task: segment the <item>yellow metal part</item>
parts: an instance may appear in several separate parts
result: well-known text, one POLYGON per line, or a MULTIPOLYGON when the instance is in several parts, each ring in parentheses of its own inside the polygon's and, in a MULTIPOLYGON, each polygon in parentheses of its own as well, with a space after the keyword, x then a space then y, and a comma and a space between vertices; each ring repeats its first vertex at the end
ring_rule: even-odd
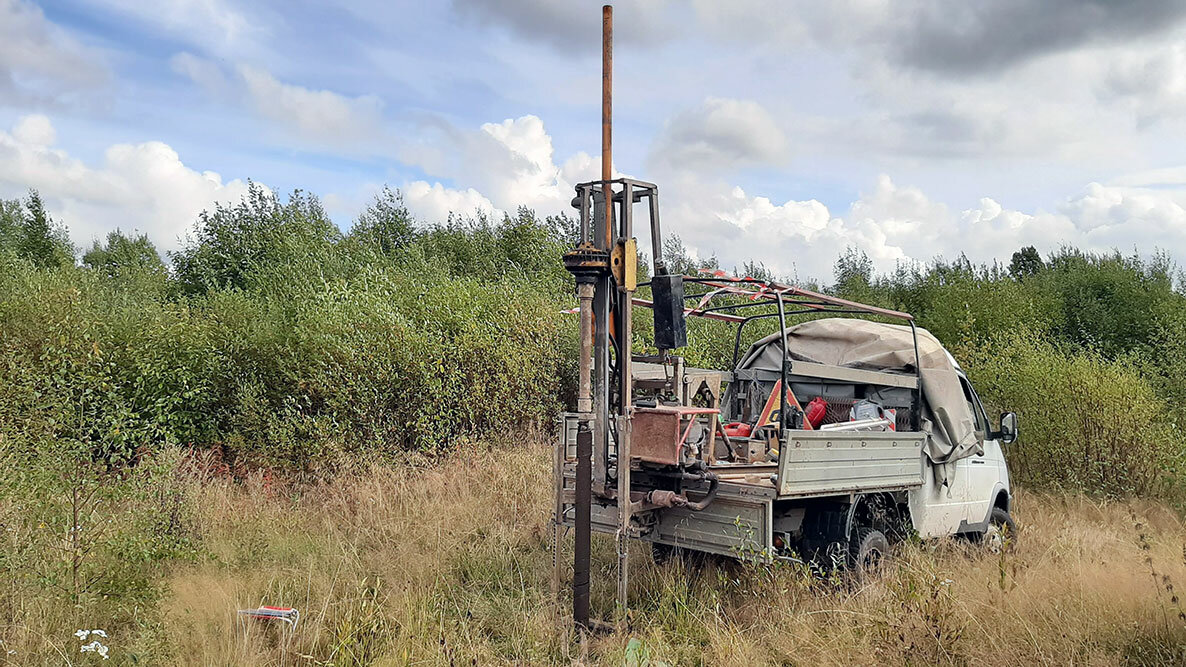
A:
POLYGON ((630 292, 635 291, 637 286, 637 264, 638 260, 637 247, 637 242, 634 237, 617 243, 611 255, 611 269, 616 281, 621 288, 630 292))

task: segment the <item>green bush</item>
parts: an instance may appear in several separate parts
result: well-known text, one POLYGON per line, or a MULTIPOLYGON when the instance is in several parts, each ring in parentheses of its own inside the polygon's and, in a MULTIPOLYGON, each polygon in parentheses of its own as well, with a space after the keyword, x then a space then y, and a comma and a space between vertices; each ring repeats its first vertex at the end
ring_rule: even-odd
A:
MULTIPOLYGON (((85 267, 44 268, 11 254, 0 255, 0 420, 3 432, 29 440, 60 439, 83 443, 104 460, 128 463, 173 444, 220 449, 230 459, 310 467, 345 452, 378 453, 414 448, 431 449, 492 430, 510 430, 546 420, 556 412, 574 373, 571 359, 574 325, 560 312, 566 307, 555 222, 539 221, 526 211, 499 224, 433 229, 385 246, 366 239, 342 239, 325 230, 316 200, 299 194, 284 203, 255 186, 244 202, 202 216, 198 237, 177 256, 177 289, 148 260, 156 253, 144 239, 131 240, 116 234, 90 252, 85 267), (488 264, 470 266, 478 257, 488 264)), ((400 214, 383 198, 356 229, 388 238, 400 214)))
MULTIPOLYGON (((438 448, 463 438, 540 423, 574 400, 577 318, 560 313, 573 305, 571 280, 559 260, 576 232, 568 216, 540 219, 524 208, 498 222, 481 216, 428 224, 414 221, 396 191, 384 190, 344 236, 312 195, 296 192, 284 200, 254 184, 242 201, 204 213, 167 273, 147 239, 114 233, 87 253, 81 267, 15 248, 53 249, 64 233, 35 199, 4 203, 0 273, 0 433, 23 442, 79 442, 104 462, 132 462, 173 445, 215 449, 231 460, 312 468, 341 455, 438 448)), ((1040 449, 1014 448, 1018 478, 1034 486, 1066 486, 1113 494, 1155 492, 1178 472, 1183 448, 1172 417, 1186 398, 1179 379, 1186 368, 1186 310, 1168 259, 1085 254, 1066 248, 1045 260, 1024 248, 1009 266, 974 266, 964 258, 899 268, 879 277, 866 257, 852 249, 837 261, 833 293, 911 312, 963 360, 987 399, 1025 415, 1026 441, 1043 443, 1040 449)), ((685 356, 690 365, 725 368, 732 362, 735 328, 727 323, 691 319, 685 356)), ((669 266, 694 272, 697 264, 673 235, 664 250, 669 266)), ((650 316, 640 309, 633 320, 636 350, 653 350, 650 316)), ((775 319, 747 325, 741 346, 774 330, 775 319)), ((745 273, 769 273, 752 262, 745 273)))
POLYGON ((988 406, 1019 413, 1022 438, 1008 449, 1010 467, 1017 479, 1029 487, 1066 489, 1113 496, 1160 493, 1179 482, 1186 469, 1186 440, 1173 420, 1170 407, 1137 365, 1121 360, 1110 360, 1095 351, 1053 346, 1041 337, 1027 332, 1012 332, 993 337, 984 345, 967 346, 959 351, 970 377, 988 406))
POLYGON ((49 268, 73 264, 75 250, 69 239, 65 226, 54 220, 45 209, 43 202, 37 190, 31 190, 25 200, 0 200, 0 254, 24 259, 41 268, 49 268))

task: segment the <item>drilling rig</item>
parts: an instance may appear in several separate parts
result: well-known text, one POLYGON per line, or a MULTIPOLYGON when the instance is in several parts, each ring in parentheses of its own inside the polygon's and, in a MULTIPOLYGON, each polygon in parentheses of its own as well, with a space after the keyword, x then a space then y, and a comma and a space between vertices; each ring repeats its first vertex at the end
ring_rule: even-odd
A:
MULTIPOLYGON (((657 273, 662 275, 658 188, 653 184, 626 178, 612 179, 612 73, 613 11, 610 5, 603 6, 602 35, 602 149, 601 180, 577 184, 574 205, 579 211, 580 237, 578 245, 564 256, 565 267, 575 276, 580 318, 580 348, 575 440, 576 444, 573 495, 574 552, 573 571, 573 619, 578 628, 590 629, 590 577, 591 507, 593 494, 608 500, 631 497, 630 466, 616 466, 616 460, 629 460, 632 422, 631 339, 632 300, 637 284, 637 247, 633 228, 635 203, 646 204, 657 273)), ((619 509, 617 542, 619 607, 624 610, 628 575, 627 541, 632 509, 629 501, 616 503, 619 509)), ((559 546, 563 524, 556 520, 554 588, 559 589, 559 546)), ((555 463, 557 478, 562 478, 566 452, 557 450, 555 463)), ((557 516, 564 514, 564 497, 557 493, 557 516)), ((684 344, 674 336, 666 345, 669 350, 684 344)), ((680 333, 669 327, 668 336, 680 333)), ((681 309, 678 324, 683 324, 681 309)))
POLYGON ((612 8, 606 5, 602 17, 602 179, 576 185, 573 205, 579 212, 579 242, 562 260, 574 277, 579 305, 579 369, 576 411, 562 414, 554 453, 553 592, 558 599, 565 566, 561 547, 566 529, 573 529, 572 578, 573 622, 581 632, 615 627, 591 617, 591 533, 613 535, 617 562, 616 623, 626 623, 630 540, 649 542, 657 559, 687 551, 759 562, 822 560, 859 572, 876 564, 897 539, 962 534, 987 540, 1007 524, 1012 495, 1001 447, 1017 438, 1017 415, 1004 412, 998 430, 991 429, 980 401, 957 362, 930 333, 916 327, 911 315, 764 279, 728 276, 720 272, 688 276, 671 274, 663 262, 657 185, 612 174, 612 8), (732 363, 728 370, 690 368, 675 351, 688 345, 686 315, 736 325, 732 363), (632 310, 635 305, 653 310, 653 353, 637 355, 632 347, 632 310), (649 231, 653 276, 639 283, 635 213, 646 216, 639 228, 649 231), (761 335, 742 352, 744 330, 761 335), (636 296, 639 288, 650 289, 650 300, 636 296), (790 317, 805 320, 788 327, 790 317))

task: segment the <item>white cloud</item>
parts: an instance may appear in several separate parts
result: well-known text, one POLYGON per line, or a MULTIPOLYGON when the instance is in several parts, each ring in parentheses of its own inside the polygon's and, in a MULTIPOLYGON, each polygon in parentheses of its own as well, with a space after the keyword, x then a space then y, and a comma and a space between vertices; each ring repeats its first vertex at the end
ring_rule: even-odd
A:
MULTIPOLYGON (((1144 251, 1186 243, 1186 168, 1121 178, 1128 183, 1163 182, 1177 177, 1178 188, 1090 184, 1082 193, 1061 202, 1054 211, 1026 212, 1008 208, 991 197, 982 197, 966 208, 955 208, 914 187, 899 185, 883 174, 844 211, 832 211, 820 201, 778 201, 688 168, 669 172, 661 182, 664 232, 677 235, 699 257, 715 256, 728 268, 754 259, 781 274, 828 281, 835 259, 852 245, 867 253, 880 271, 892 270, 897 262, 927 261, 940 256, 951 259, 965 253, 974 263, 1006 259, 1020 247, 1031 244, 1048 253, 1067 243, 1089 250, 1106 251, 1116 247, 1127 248, 1139 239, 1144 251)), ((599 178, 599 160, 579 151, 558 165, 552 142, 540 118, 527 116, 466 131, 443 122, 407 160, 450 182, 420 180, 401 184, 408 206, 424 222, 442 222, 450 212, 466 215, 480 209, 498 215, 525 204, 541 214, 568 211, 574 183, 599 178)), ((648 231, 642 224, 635 228, 645 252, 650 250, 648 231)))
POLYGON ((371 142, 383 133, 381 127, 381 101, 373 95, 350 97, 326 90, 315 90, 279 81, 268 72, 248 65, 239 65, 238 72, 244 84, 249 101, 260 115, 290 128, 302 138, 320 144, 339 147, 353 147, 362 142, 371 142))
POLYGON ((156 32, 166 32, 200 47, 226 53, 255 49, 254 44, 267 33, 263 22, 251 18, 241 10, 222 0, 165 0, 158 2, 144 2, 140 0, 86 0, 104 13, 119 15, 154 28, 156 32))
POLYGON ((1186 115, 1186 52, 1182 45, 1186 6, 1174 0, 1151 0, 1132 6, 1097 0, 953 3, 940 0, 840 0, 825 3, 796 0, 775 4, 744 0, 725 3, 701 0, 693 2, 698 27, 716 44, 704 46, 708 53, 726 52, 730 62, 721 69, 743 81, 725 83, 760 96, 765 103, 793 102, 809 116, 794 124, 796 152, 866 162, 876 159, 880 170, 898 170, 923 160, 1031 160, 1047 166, 1056 161, 1085 176, 1127 158, 1144 131, 1161 119, 1186 115))
POLYGON ((30 146, 45 147, 53 145, 56 140, 56 132, 48 118, 43 115, 36 114, 25 116, 19 119, 13 129, 12 135, 16 141, 30 146))
POLYGON ((170 60, 170 66, 173 71, 186 77, 217 97, 222 97, 231 92, 231 85, 221 68, 213 62, 199 57, 187 52, 182 52, 174 55, 170 60))
POLYGON ((486 123, 476 130, 465 130, 440 120, 423 128, 419 143, 405 148, 401 157, 405 163, 419 166, 431 176, 450 180, 454 187, 448 187, 439 182, 420 181, 402 186, 411 206, 411 190, 424 198, 425 221, 443 220, 442 212, 470 213, 475 208, 500 212, 514 212, 520 205, 532 208, 542 215, 571 211, 570 205, 576 183, 600 178, 600 160, 580 151, 569 158, 560 167, 556 164, 552 140, 541 120, 533 114, 496 123, 486 123), (466 208, 447 208, 454 205, 466 208))
MULTIPOLYGON (((1180 168, 1122 177, 1111 185, 1094 183, 1058 204, 1054 211, 1019 212, 985 196, 963 210, 938 202, 918 188, 901 186, 883 174, 843 212, 832 211, 820 201, 778 201, 723 181, 711 181, 687 170, 663 182, 663 220, 666 233, 679 235, 698 256, 716 255, 727 268, 755 259, 783 275, 828 281, 834 260, 850 245, 862 249, 883 272, 902 261, 924 261, 966 253, 973 262, 1004 260, 1019 247, 1030 244, 1047 253, 1066 243, 1088 250, 1175 248, 1186 246, 1186 189, 1180 168)), ((53 124, 43 116, 25 116, 0 137, 0 197, 20 196, 30 187, 40 189, 52 212, 69 226, 74 240, 83 247, 116 227, 145 231, 163 249, 175 248, 201 211, 216 202, 239 199, 247 188, 241 180, 224 182, 217 173, 191 170, 171 147, 159 141, 109 146, 99 164, 87 164, 57 146, 53 124)), ((408 206, 420 221, 440 222, 452 212, 464 215, 483 210, 497 216, 525 203, 543 214, 568 211, 575 181, 597 178, 597 159, 579 152, 558 165, 549 134, 536 116, 526 116, 464 132, 450 127, 452 142, 439 147, 444 155, 462 148, 452 159, 437 164, 451 184, 421 179, 400 184, 408 206)), ((644 248, 648 248, 645 225, 637 229, 644 248)), ((336 206, 339 198, 329 195, 326 202, 336 206)))
POLYGON ((650 160, 661 166, 679 169, 727 169, 733 167, 777 163, 785 158, 786 139, 784 133, 770 114, 759 104, 753 101, 709 97, 698 106, 684 111, 669 119, 654 144, 650 160))
POLYGON ((451 212, 465 217, 481 211, 498 219, 506 212, 496 208, 490 200, 472 188, 462 190, 447 188, 439 183, 430 184, 424 181, 416 181, 405 185, 402 189, 405 203, 415 219, 430 223, 444 222, 451 212))
POLYGON ((1166 116, 1179 116, 1186 112, 1186 44, 1175 42, 1153 51, 1125 51, 1115 54, 1108 64, 1099 89, 1101 99, 1108 101, 1119 101, 1129 109, 1141 125, 1148 125, 1166 116))
POLYGON ((1169 248, 1181 248, 1186 241, 1186 190, 1172 190, 1109 186, 1091 182, 1083 194, 1064 203, 1059 211, 1074 221, 1078 230, 1084 235, 1085 245, 1097 247, 1103 246, 1130 247, 1137 243, 1145 244, 1152 241, 1169 248))
POLYGON ((392 147, 389 134, 383 122, 383 102, 375 95, 348 96, 329 90, 318 90, 281 81, 264 69, 240 63, 230 75, 214 62, 183 51, 169 59, 172 70, 188 78, 218 99, 242 104, 267 121, 269 131, 280 131, 295 139, 301 147, 311 147, 341 154, 371 154, 387 152, 392 147))
POLYGON ((53 146, 55 132, 49 120, 42 116, 28 116, 19 120, 11 132, 0 131, 0 196, 7 198, 22 196, 30 187, 39 190, 52 214, 67 225, 76 244, 85 247, 112 229, 137 230, 148 234, 161 250, 174 249, 202 211, 217 201, 236 200, 246 192, 246 184, 238 179, 224 183, 217 173, 196 171, 186 166, 171 146, 153 141, 137 144, 116 144, 107 149, 101 164, 92 166, 53 146))
POLYGON ((50 23, 39 8, 22 0, 0 0, 0 103, 51 104, 77 93, 90 90, 106 82, 108 74, 99 57, 50 23))
POLYGON ((1039 211, 1029 213, 1006 208, 992 198, 982 197, 974 206, 958 211, 932 199, 916 188, 899 186, 883 174, 872 189, 862 194, 843 215, 834 213, 817 200, 774 202, 765 197, 749 195, 743 189, 689 179, 666 188, 665 232, 678 234, 698 257, 716 256, 725 267, 738 267, 747 260, 759 261, 781 275, 828 281, 834 261, 850 246, 866 252, 880 272, 892 270, 897 262, 925 262, 940 256, 951 260, 964 253, 974 263, 1005 261, 1020 247, 1032 244, 1045 254, 1067 244, 1089 251, 1105 252, 1116 249, 1150 252, 1155 248, 1179 248, 1186 245, 1186 187, 1168 190, 1089 184, 1081 194, 1065 199, 1055 212, 1039 211))

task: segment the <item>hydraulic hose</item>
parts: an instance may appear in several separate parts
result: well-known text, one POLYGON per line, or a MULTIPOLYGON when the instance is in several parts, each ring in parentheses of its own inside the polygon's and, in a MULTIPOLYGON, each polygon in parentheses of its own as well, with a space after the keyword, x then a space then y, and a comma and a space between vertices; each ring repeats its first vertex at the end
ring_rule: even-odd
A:
POLYGON ((691 502, 685 495, 665 490, 653 490, 646 495, 647 502, 664 507, 682 507, 695 511, 700 511, 708 507, 716 498, 719 485, 719 478, 715 473, 711 472, 694 473, 682 472, 673 474, 683 480, 696 481, 708 481, 710 485, 707 494, 698 502, 691 502))
POLYGON ((697 503, 688 503, 687 508, 693 511, 700 511, 706 508, 714 501, 718 491, 719 483, 719 478, 714 472, 706 472, 703 477, 710 482, 709 490, 705 497, 697 503))

